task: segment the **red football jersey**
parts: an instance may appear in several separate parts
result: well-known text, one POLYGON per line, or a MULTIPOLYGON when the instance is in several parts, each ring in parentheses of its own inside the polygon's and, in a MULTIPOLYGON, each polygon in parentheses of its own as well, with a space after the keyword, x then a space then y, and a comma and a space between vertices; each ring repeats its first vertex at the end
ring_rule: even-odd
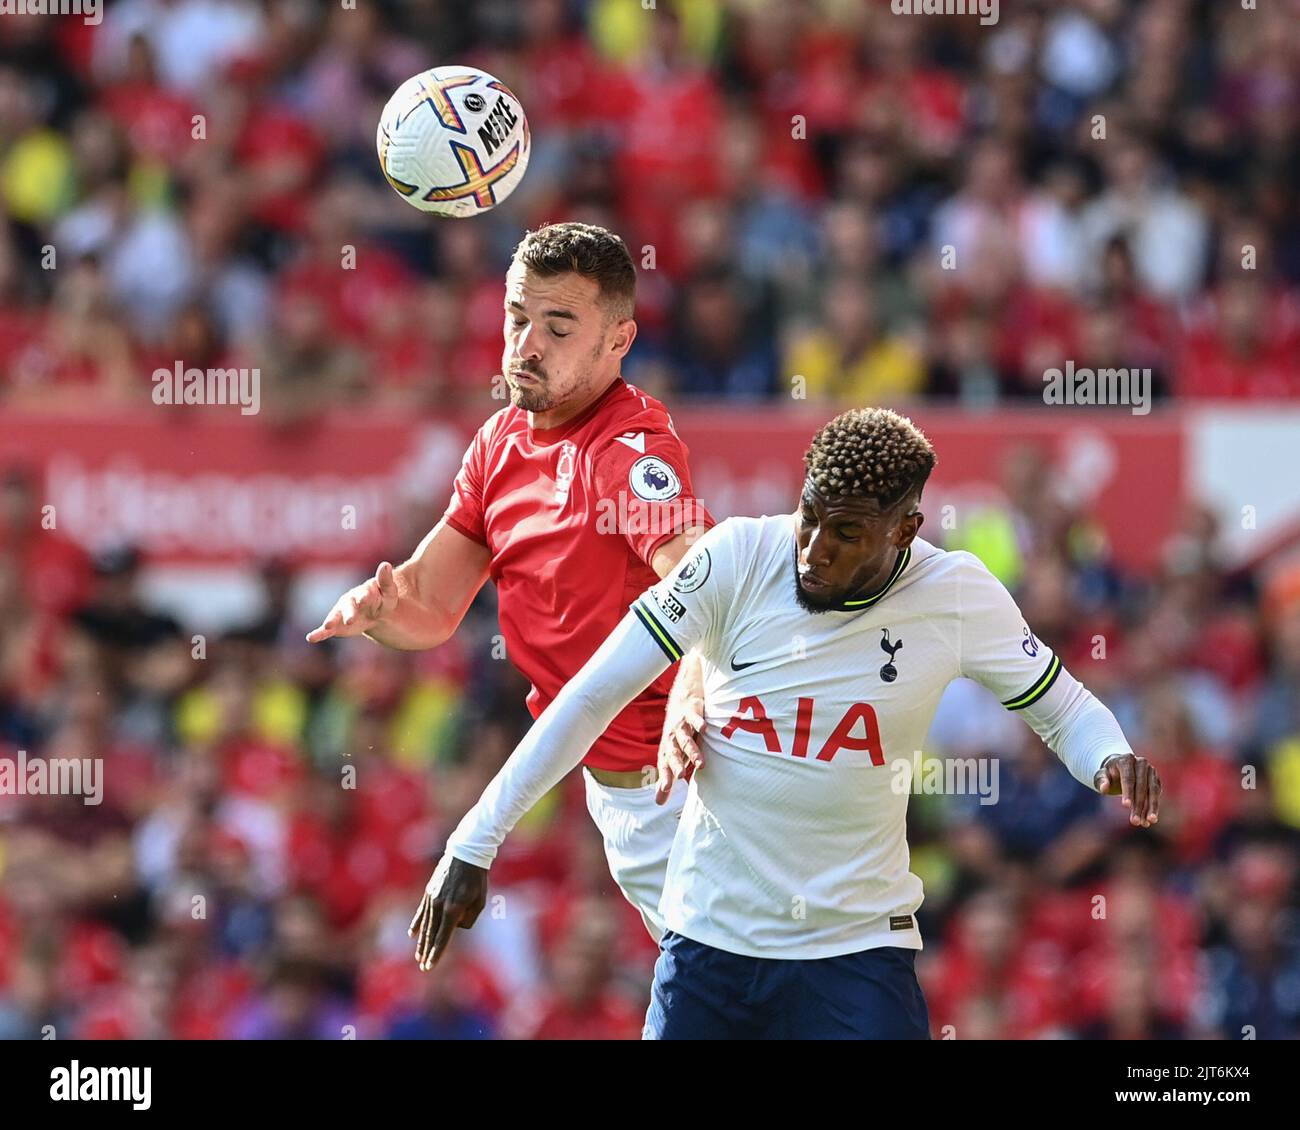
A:
MULTIPOLYGON (((712 526, 714 521, 693 494, 686 451, 663 404, 618 378, 598 400, 571 420, 551 430, 530 427, 528 412, 510 405, 495 414, 477 431, 457 475, 445 520, 461 533, 489 547, 492 579, 497 586, 500 624, 509 658, 533 686, 526 703, 536 718, 620 622, 630 602, 659 579, 649 563, 658 547, 693 524, 712 526)), ((588 766, 619 771, 637 770, 654 762, 675 664, 615 718, 584 760, 588 766)))

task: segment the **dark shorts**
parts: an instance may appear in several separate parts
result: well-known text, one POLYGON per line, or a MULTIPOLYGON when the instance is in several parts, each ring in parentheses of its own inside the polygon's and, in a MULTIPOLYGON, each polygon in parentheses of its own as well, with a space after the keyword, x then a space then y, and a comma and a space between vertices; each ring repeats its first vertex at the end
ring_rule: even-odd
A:
POLYGON ((930 1039, 926 1002, 915 973, 915 950, 886 946, 820 960, 785 960, 739 956, 668 932, 662 940, 643 1037, 647 1039, 930 1039))

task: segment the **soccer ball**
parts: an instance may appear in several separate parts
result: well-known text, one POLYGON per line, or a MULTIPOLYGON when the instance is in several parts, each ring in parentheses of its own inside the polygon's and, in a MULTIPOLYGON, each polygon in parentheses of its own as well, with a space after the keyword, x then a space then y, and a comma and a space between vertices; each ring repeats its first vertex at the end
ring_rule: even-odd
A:
POLYGON ((454 217, 471 217, 497 206, 515 189, 525 173, 530 154, 530 132, 521 103, 505 85, 482 70, 466 66, 445 66, 424 71, 403 83, 384 106, 376 132, 379 162, 385 178, 408 203, 423 211, 454 217))

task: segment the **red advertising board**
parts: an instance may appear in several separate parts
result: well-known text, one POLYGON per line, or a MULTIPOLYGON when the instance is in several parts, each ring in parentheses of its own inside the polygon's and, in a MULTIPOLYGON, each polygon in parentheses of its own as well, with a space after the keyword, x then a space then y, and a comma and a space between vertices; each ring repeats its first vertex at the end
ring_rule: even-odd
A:
MULTIPOLYGON (((204 409, 194 415, 142 413, 90 419, 8 414, 0 441, 0 465, 24 462, 44 469, 43 503, 54 505, 59 530, 92 548, 129 540, 139 545, 154 564, 232 564, 276 553, 314 564, 370 562, 376 552, 391 551, 402 508, 415 502, 439 513, 476 418, 331 417, 287 431, 223 409, 204 409)), ((1175 413, 1136 418, 1122 413, 995 412, 976 416, 947 409, 924 409, 913 416, 934 442, 940 461, 923 506, 933 525, 945 508, 999 500, 1003 463, 1016 445, 1034 444, 1047 453, 1057 487, 1082 503, 1103 524, 1117 558, 1133 568, 1150 568, 1175 520, 1185 492, 1183 417, 1175 413)), ((697 490, 716 515, 771 513, 794 508, 802 475, 802 455, 813 432, 830 414, 826 409, 764 408, 683 408, 673 414, 679 432, 689 445, 697 490)))

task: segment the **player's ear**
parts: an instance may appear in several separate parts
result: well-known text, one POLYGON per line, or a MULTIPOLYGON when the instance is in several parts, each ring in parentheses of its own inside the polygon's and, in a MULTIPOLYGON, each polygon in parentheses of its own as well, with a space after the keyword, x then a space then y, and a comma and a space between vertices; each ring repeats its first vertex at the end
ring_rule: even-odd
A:
POLYGON ((909 546, 917 536, 925 518, 920 510, 916 509, 910 513, 904 515, 899 522, 894 542, 895 547, 900 550, 909 546))
POLYGON ((610 350, 617 358, 622 359, 628 352, 637 335, 637 326, 634 320, 630 318, 620 318, 616 316, 611 322, 609 330, 610 338, 610 350))

